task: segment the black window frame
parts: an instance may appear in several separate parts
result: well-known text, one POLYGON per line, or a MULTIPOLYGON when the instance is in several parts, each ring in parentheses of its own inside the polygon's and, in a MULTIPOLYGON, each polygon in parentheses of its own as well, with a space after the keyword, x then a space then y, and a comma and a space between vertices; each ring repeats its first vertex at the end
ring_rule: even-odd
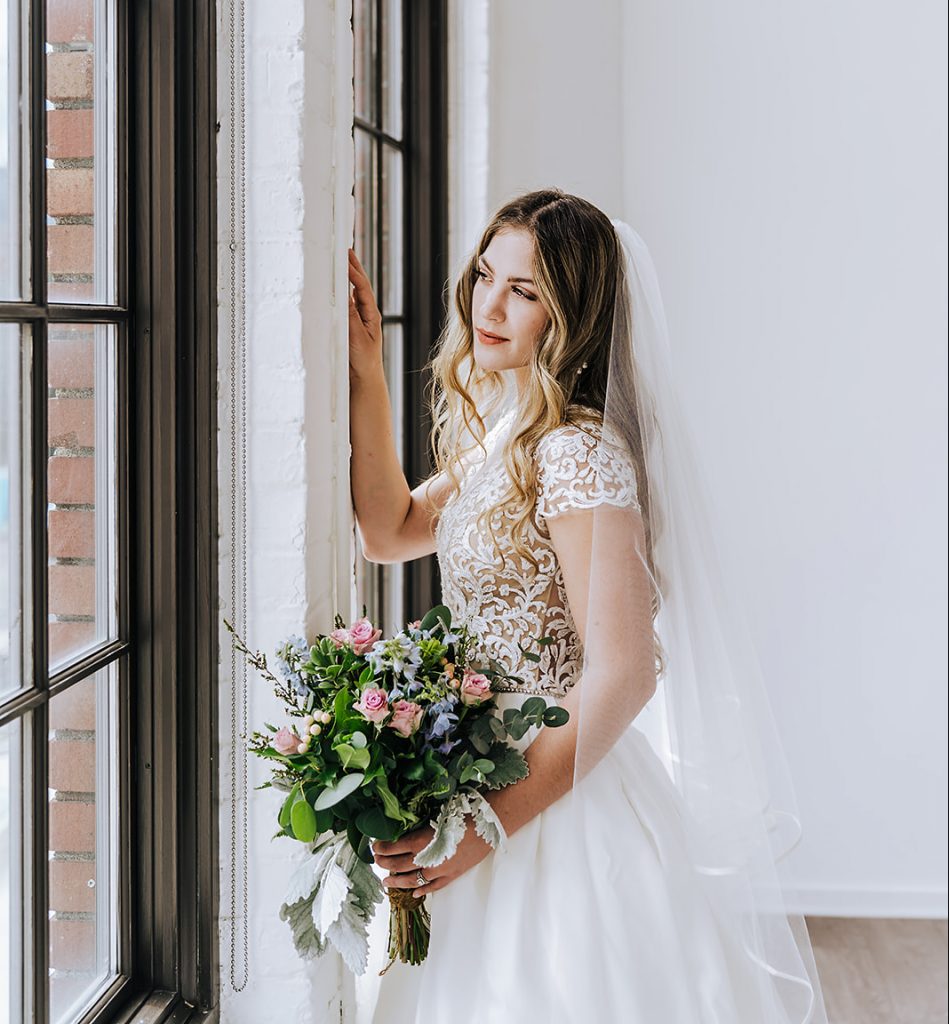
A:
MULTIPOLYGON (((382 308, 382 325, 400 325, 402 334, 402 466, 410 488, 429 477, 434 470, 429 443, 431 420, 427 397, 428 382, 423 370, 442 327, 451 298, 447 290, 449 266, 448 225, 448 0, 401 0, 402 55, 402 138, 395 139, 382 128, 384 47, 381 7, 388 0, 367 0, 375 9, 374 99, 375 121, 356 115, 353 129, 370 138, 377 151, 374 187, 377 267, 367 266, 377 297, 383 296, 386 270, 382 260, 384 226, 380 212, 384 173, 383 146, 399 152, 402 157, 404 262, 401 313, 391 314, 382 308)), ((418 617, 440 599, 440 578, 436 556, 428 555, 402 564, 402 619, 418 617)), ((387 565, 369 566, 375 573, 379 607, 368 610, 378 622, 390 619, 383 582, 387 565)))
POLYGON ((108 664, 126 659, 128 670, 120 673, 120 729, 118 759, 120 836, 120 975, 80 1019, 83 1024, 150 1024, 219 1019, 217 783, 216 773, 218 673, 216 203, 216 9, 211 0, 177 0, 164 4, 116 4, 118 184, 118 303, 114 306, 47 302, 46 209, 46 21, 44 0, 31 0, 29 14, 31 296, 27 301, 0 302, 0 322, 28 324, 32 333, 32 661, 36 687, 3 702, 2 718, 32 713, 31 836, 22 838, 30 863, 32 910, 31 946, 23 952, 33 972, 32 1017, 39 1024, 48 1022, 47 713, 48 699, 108 664), (119 487, 127 487, 128 515, 117 540, 120 638, 91 651, 48 684, 46 475, 47 471, 47 344, 49 323, 114 323, 118 329, 119 487))
MULTIPOLYGON (((406 170, 406 312, 404 470, 410 483, 426 479, 433 471, 429 439, 432 425, 427 399, 428 378, 422 372, 445 321, 450 302, 449 260, 448 65, 448 0, 423 0, 405 3, 405 98, 406 136, 409 141, 406 170)), ((404 599, 411 616, 418 617, 440 600, 440 575, 434 554, 406 563, 404 599)))

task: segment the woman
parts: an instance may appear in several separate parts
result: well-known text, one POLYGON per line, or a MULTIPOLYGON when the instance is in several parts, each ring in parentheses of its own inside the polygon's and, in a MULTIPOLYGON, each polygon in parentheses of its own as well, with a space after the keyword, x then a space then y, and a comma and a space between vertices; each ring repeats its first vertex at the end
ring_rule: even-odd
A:
POLYGON ((381 319, 366 274, 350 252, 351 488, 365 556, 384 563, 438 553, 445 604, 484 638, 484 651, 520 677, 496 697, 501 711, 535 695, 571 711, 567 727, 529 732, 520 742, 531 770, 525 779, 488 795, 508 838, 495 852, 470 827, 453 858, 420 872, 413 857, 432 837, 430 825, 372 849, 384 883, 429 897, 431 946, 424 964, 384 967, 387 914, 375 915, 368 973, 356 980, 359 1022, 627 1021, 639 1024, 802 1024, 826 1020, 806 929, 783 912, 774 867, 778 816, 761 801, 773 796, 772 749, 748 724, 756 691, 724 641, 694 476, 664 364, 662 306, 641 238, 582 198, 551 188, 517 197, 493 217, 456 284, 454 309, 432 363, 435 475, 410 492, 394 449, 382 359, 381 319), (655 697, 668 666, 669 685, 655 697))

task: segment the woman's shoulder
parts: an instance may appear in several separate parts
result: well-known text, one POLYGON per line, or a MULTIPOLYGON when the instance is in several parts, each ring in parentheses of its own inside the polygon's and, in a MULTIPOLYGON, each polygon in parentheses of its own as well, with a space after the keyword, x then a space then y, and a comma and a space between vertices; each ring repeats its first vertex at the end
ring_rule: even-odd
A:
POLYGON ((615 431, 604 426, 602 413, 590 408, 581 408, 565 422, 545 433, 538 442, 537 451, 540 514, 551 515, 571 507, 591 507, 605 500, 615 504, 636 503, 636 471, 627 445, 620 441, 615 431))
POLYGON ((604 438, 604 426, 602 413, 594 408, 582 406, 574 406, 569 409, 566 421, 546 431, 537 442, 537 453, 541 463, 548 463, 563 455, 575 455, 593 450, 604 438))

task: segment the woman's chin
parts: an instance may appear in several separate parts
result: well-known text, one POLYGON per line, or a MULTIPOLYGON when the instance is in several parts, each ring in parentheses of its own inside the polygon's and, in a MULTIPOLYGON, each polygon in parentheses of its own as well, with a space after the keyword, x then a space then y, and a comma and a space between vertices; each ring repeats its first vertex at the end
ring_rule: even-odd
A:
POLYGON ((499 372, 512 369, 516 366, 514 361, 504 354, 492 351, 493 346, 476 346, 474 352, 474 361, 481 370, 499 372))

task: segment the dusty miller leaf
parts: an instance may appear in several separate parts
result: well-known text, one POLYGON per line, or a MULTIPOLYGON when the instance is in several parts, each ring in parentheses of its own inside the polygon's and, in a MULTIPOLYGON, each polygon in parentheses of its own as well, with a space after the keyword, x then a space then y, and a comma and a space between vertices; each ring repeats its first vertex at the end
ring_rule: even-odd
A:
POLYGON ((464 816, 468 806, 467 799, 463 793, 457 793, 443 804, 436 819, 431 823, 435 831, 431 842, 415 855, 415 862, 420 868, 437 866, 453 856, 466 830, 466 824, 464 816))
POLYGON ((350 887, 350 879, 345 871, 334 858, 329 864, 321 879, 316 891, 312 907, 314 925, 320 934, 326 936, 330 927, 338 919, 350 887))
POLYGON ((312 895, 315 891, 322 875, 335 852, 331 842, 319 847, 299 864, 291 876, 284 899, 285 905, 294 905, 302 899, 312 895))
POLYGON ((340 913, 326 933, 326 937, 334 946, 341 955, 345 963, 354 974, 360 975, 365 972, 368 959, 368 920, 359 902, 352 893, 347 891, 340 913))
POLYGON ((526 777, 529 773, 528 765, 522 753, 504 743, 496 743, 491 746, 488 756, 494 763, 494 769, 487 774, 485 784, 488 789, 496 790, 526 777))
POLYGON ((472 793, 470 797, 470 805, 475 825, 476 832, 480 836, 494 848, 504 847, 507 842, 507 836, 503 826, 490 803, 479 793, 472 793))
POLYGON ((283 904, 280 909, 279 917, 290 925, 294 947, 303 960, 311 960, 325 951, 326 943, 313 927, 312 908, 315 892, 291 905, 283 904))

